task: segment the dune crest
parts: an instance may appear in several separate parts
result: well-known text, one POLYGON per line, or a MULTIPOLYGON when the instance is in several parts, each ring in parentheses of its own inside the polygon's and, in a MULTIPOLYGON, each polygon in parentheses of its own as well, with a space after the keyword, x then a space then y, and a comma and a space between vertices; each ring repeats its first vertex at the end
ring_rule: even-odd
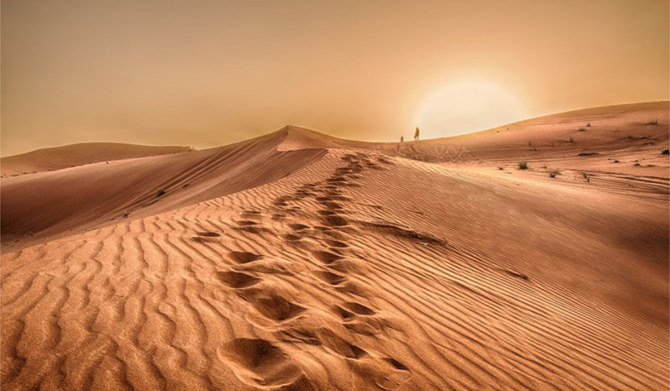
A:
POLYGON ((140 157, 160 155, 184 152, 193 150, 189 147, 167 146, 163 147, 113 143, 83 143, 42 149, 22 154, 4 157, 0 161, 0 166, 2 170, 2 178, 47 171, 53 171, 65 168, 106 161, 120 160, 140 157))

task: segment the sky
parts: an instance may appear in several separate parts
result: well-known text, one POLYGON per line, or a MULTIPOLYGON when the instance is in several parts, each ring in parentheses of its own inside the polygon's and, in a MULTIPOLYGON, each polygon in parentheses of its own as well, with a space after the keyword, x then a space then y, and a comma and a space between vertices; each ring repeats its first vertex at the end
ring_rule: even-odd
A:
POLYGON ((82 142, 104 141, 159 145, 188 145, 200 148, 222 145, 263 134, 291 124, 354 140, 397 141, 401 135, 410 139, 418 125, 425 137, 443 137, 488 128, 522 119, 574 109, 622 103, 669 100, 669 6, 667 0, 572 0, 550 1, 526 0, 413 1, 219 0, 1 0, 1 154, 7 156, 40 148, 82 142))

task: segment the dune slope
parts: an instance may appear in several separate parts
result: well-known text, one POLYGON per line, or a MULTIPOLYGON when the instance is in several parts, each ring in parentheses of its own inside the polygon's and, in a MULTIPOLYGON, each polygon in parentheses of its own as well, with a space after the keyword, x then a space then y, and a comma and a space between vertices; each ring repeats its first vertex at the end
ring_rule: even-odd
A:
POLYGON ((22 154, 4 157, 0 160, 1 176, 7 177, 46 171, 51 171, 104 161, 110 161, 149 156, 169 154, 190 151, 189 147, 167 146, 163 147, 113 143, 83 143, 42 149, 22 154))
MULTIPOLYGON (((412 146, 430 159, 415 160, 400 156, 406 145, 347 143, 299 129, 289 129, 214 153, 209 164, 198 191, 179 188, 168 207, 96 225, 63 238, 15 245, 2 253, 2 385, 7 390, 40 389, 402 390, 495 389, 545 390, 660 390, 668 388, 668 178, 653 173, 668 168, 668 156, 657 158, 651 171, 631 171, 622 184, 651 183, 617 187, 610 178, 618 172, 594 169, 592 178, 567 173, 593 164, 572 148, 567 159, 549 158, 547 165, 565 167, 559 177, 549 177, 538 153, 526 171, 511 166, 529 150, 510 147, 496 158, 453 161, 437 154, 454 140, 422 142, 412 146), (241 163, 239 187, 220 189, 216 178, 234 168, 241 163), (253 160, 262 152, 268 160, 253 160)), ((624 153, 639 160, 656 158, 656 150, 667 141, 667 119, 660 118, 654 146, 640 146, 632 139, 599 151, 598 160, 624 153)), ((173 166, 141 159, 126 161, 136 169, 173 166)), ((626 123, 630 121, 615 107, 613 116, 626 123)))
POLYGON ((145 216, 253 187, 282 177, 322 155, 324 150, 302 150, 282 152, 275 149, 287 136, 287 130, 282 130, 259 138, 224 147, 207 150, 98 163, 26 176, 4 179, 2 183, 2 233, 4 245, 23 245, 43 241, 47 238, 111 223, 123 218, 145 216))

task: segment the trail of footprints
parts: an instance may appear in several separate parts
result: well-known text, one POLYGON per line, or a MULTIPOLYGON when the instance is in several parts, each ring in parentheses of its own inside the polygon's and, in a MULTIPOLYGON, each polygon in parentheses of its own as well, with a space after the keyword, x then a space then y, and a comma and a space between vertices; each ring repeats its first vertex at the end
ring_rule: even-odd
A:
MULTIPOLYGON (((244 251, 231 251, 226 257, 235 264, 228 270, 218 272, 216 278, 224 285, 233 290, 239 297, 253 306, 258 313, 271 322, 270 327, 282 342, 311 346, 324 347, 342 357, 350 367, 356 368, 355 360, 381 360, 387 370, 367 380, 385 389, 393 389, 403 383, 397 379, 409 377, 410 369, 392 357, 366 350, 355 344, 352 340, 363 341, 365 336, 374 336, 384 328, 384 320, 376 318, 377 312, 371 304, 365 304, 365 290, 350 278, 357 273, 364 273, 364 267, 356 265, 362 261, 348 257, 347 237, 356 230, 347 221, 345 204, 351 200, 341 192, 344 187, 359 187, 358 180, 365 169, 383 169, 381 165, 372 161, 367 155, 357 153, 343 156, 346 166, 337 168, 331 176, 324 181, 305 184, 290 195, 281 196, 272 201, 272 219, 283 223, 288 232, 280 235, 287 244, 299 247, 305 237, 317 242, 320 249, 309 249, 317 269, 311 273, 339 298, 346 297, 328 309, 340 322, 342 332, 338 333, 307 318, 307 308, 286 298, 282 292, 271 284, 264 284, 259 274, 265 272, 294 275, 291 270, 284 270, 264 264, 262 255, 244 251), (313 227, 299 222, 288 222, 291 216, 303 211, 297 204, 310 197, 320 205, 317 215, 308 218, 316 223, 313 227)), ((298 365, 285 350, 264 339, 254 338, 236 338, 220 348, 219 354, 233 364, 237 377, 251 385, 290 385, 291 389, 314 389, 313 385, 298 365)), ((251 210, 243 213, 235 228, 241 231, 257 234, 270 231, 257 221, 262 215, 261 211, 251 210)), ((220 236, 213 232, 199 232, 193 239, 198 242, 205 242, 220 236)), ((387 160, 379 158, 380 163, 393 164, 387 160)), ((268 327, 261 322, 257 326, 268 327)))
MULTIPOLYGON (((335 388, 315 381, 313 358, 319 358, 322 369, 337 374, 351 374, 352 384, 337 383, 338 389, 394 389, 411 379, 412 371, 420 373, 418 367, 409 368, 402 362, 383 353, 384 347, 369 349, 371 336, 381 342, 393 328, 387 313, 377 308, 360 280, 370 268, 350 246, 349 238, 360 229, 368 229, 401 238, 429 243, 438 239, 389 225, 353 223, 347 210, 351 202, 344 189, 360 186, 365 170, 384 170, 384 165, 392 163, 381 158, 372 159, 362 154, 350 154, 342 157, 346 165, 335 169, 331 176, 322 181, 302 185, 291 194, 276 198, 268 210, 245 210, 231 226, 246 237, 276 233, 295 254, 307 254, 303 262, 287 262, 262 253, 262 241, 252 250, 243 247, 223 254, 228 267, 222 268, 215 264, 211 278, 213 283, 240 299, 230 301, 243 306, 240 315, 252 326, 242 330, 229 326, 236 338, 227 341, 214 336, 216 353, 242 382, 252 387, 279 390, 308 390, 318 388, 335 388), (311 292, 294 295, 276 284, 276 280, 285 278, 305 291, 311 290, 329 298, 316 303, 333 303, 326 308, 307 301, 311 292), (272 229, 261 224, 269 217, 272 221, 272 229), (304 206, 318 204, 315 214, 304 206)), ((184 284, 180 284, 177 301, 167 299, 171 293, 166 285, 160 286, 143 274, 131 280, 134 286, 126 286, 115 276, 136 274, 128 258, 116 257, 108 266, 97 258, 105 252, 139 254, 144 250, 136 243, 121 236, 117 243, 102 240, 90 257, 90 263, 68 266, 65 276, 40 272, 5 305, 12 305, 35 285, 44 289, 43 295, 61 295, 56 283, 62 277, 64 288, 77 278, 76 267, 96 270, 84 284, 86 307, 96 292, 89 291, 96 278, 106 278, 102 301, 114 304, 82 313, 82 322, 88 336, 83 344, 93 346, 75 354, 55 357, 62 362, 75 361, 92 351, 100 357, 90 361, 90 368, 102 367, 103 360, 116 360, 121 367, 105 367, 104 371, 89 369, 81 389, 93 388, 114 371, 121 374, 121 381, 128 385, 127 368, 120 343, 95 329, 98 317, 107 316, 125 326, 119 336, 138 335, 132 342, 135 347, 146 346, 141 340, 143 322, 125 316, 134 308, 145 308, 146 301, 134 302, 132 292, 151 289, 148 301, 153 301, 161 321, 170 330, 156 340, 166 349, 161 352, 155 346, 145 352, 148 360, 168 359, 167 350, 183 364, 175 370, 188 375, 188 366, 199 365, 182 346, 203 344, 204 334, 194 336, 192 341, 174 342, 180 338, 175 314, 181 302, 191 309, 191 315, 197 315, 184 284), (97 346, 111 344, 109 357, 97 346)), ((20 344, 13 348, 4 376, 16 384, 52 364, 40 359, 28 361, 24 351, 39 343, 39 339, 26 342, 20 337, 28 327, 45 325, 30 312, 39 304, 48 302, 40 299, 20 312, 20 327, 14 331, 20 344)), ((198 229, 188 240, 212 252, 221 241, 221 232, 198 229)), ((45 341, 57 341, 50 349, 68 339, 67 329, 54 321, 45 331, 45 341)), ((64 289, 55 309, 49 312, 48 319, 54 319, 69 304, 70 287, 64 289)), ((64 264, 76 250, 84 255, 89 249, 83 245, 59 257, 64 264)), ((190 275, 183 281, 197 279, 191 262, 181 260, 190 275)), ((151 362, 157 379, 166 387, 166 376, 160 373, 156 363, 151 362)), ((171 269, 165 252, 166 262, 156 280, 164 278, 171 269)), ((528 281, 527 275, 513 271, 501 270, 513 277, 528 281)), ((143 309, 136 313, 145 320, 152 311, 143 309)), ((527 362, 537 366, 541 363, 519 357, 519 364, 527 362)), ((70 369, 65 365, 57 372, 66 374, 70 369)), ((147 267, 157 259, 143 259, 147 267)), ((209 268, 197 268, 199 272, 210 274, 209 268)), ((214 389, 214 384, 209 378, 207 388, 214 389)), ((166 233, 162 242, 170 242, 166 233)), ((175 272, 182 266, 174 265, 175 272)))

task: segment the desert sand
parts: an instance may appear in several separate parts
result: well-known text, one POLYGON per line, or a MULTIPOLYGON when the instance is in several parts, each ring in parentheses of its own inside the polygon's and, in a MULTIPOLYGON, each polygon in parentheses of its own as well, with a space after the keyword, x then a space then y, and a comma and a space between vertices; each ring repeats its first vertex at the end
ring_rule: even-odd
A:
MULTIPOLYGON (((466 136, 404 143, 369 143, 338 139, 291 125, 266 136, 223 147, 198 151, 168 149, 139 155, 120 147, 103 159, 85 158, 73 163, 46 165, 22 156, 22 167, 43 167, 30 174, 4 170, 10 158, 2 159, 1 381, 3 390, 209 390, 469 390, 492 389, 547 390, 664 390, 669 382, 668 289, 670 159, 662 151, 668 147, 668 101, 596 108, 537 118, 466 136)), ((52 150, 47 161, 67 160, 52 150)))
POLYGON ((168 146, 167 147, 138 145, 115 143, 83 143, 59 147, 47 148, 3 158, 1 169, 2 177, 6 177, 23 175, 46 171, 51 171, 104 161, 125 159, 182 152, 192 150, 188 147, 168 146))

